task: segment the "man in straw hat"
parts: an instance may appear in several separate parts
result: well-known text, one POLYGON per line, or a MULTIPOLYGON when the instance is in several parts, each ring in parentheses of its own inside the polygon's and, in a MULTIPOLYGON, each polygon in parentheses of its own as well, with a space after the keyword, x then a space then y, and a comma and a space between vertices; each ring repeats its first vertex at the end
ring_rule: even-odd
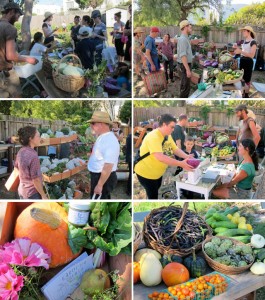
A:
POLYGON ((117 177, 116 172, 120 150, 120 146, 118 141, 114 134, 110 129, 112 123, 108 114, 108 113, 100 111, 95 111, 92 116, 92 118, 88 121, 92 128, 92 130, 98 137, 94 146, 90 157, 88 163, 88 170, 90 171, 91 181, 91 198, 94 194, 101 195, 101 199, 111 199, 111 193, 116 185, 117 183, 117 177))
POLYGON ((90 39, 90 37, 92 33, 92 29, 88 27, 82 27, 79 29, 78 36, 79 41, 77 44, 75 49, 75 53, 77 54, 81 61, 85 69, 92 69, 94 64, 94 53, 96 50, 94 41, 90 39))
POLYGON ((155 43, 155 39, 158 35, 160 31, 158 27, 151 27, 150 31, 150 35, 146 37, 144 43, 146 51, 146 53, 147 65, 150 72, 160 71, 160 62, 159 60, 158 53, 155 43))
POLYGON ((255 39, 256 34, 251 26, 245 26, 244 28, 238 29, 241 31, 244 38, 244 41, 242 45, 242 49, 238 48, 237 46, 233 54, 239 54, 241 55, 240 62, 240 69, 244 70, 243 80, 244 79, 246 83, 244 96, 245 98, 249 98, 248 94, 249 92, 253 66, 253 58, 255 57, 257 48, 257 43, 255 39))
POLYGON ((3 94, 0 93, 0 97, 21 97, 21 93, 22 93, 20 85, 19 77, 13 69, 13 62, 26 62, 31 64, 35 64, 39 61, 37 59, 32 57, 19 55, 16 50, 16 46, 17 30, 14 25, 18 20, 23 13, 18 4, 12 2, 8 2, 3 8, 2 13, 2 17, 0 21, 0 90, 3 94))
POLYGON ((135 28, 134 33, 134 49, 133 53, 134 57, 134 62, 135 72, 139 79, 142 77, 140 75, 141 71, 141 66, 144 61, 145 63, 144 55, 142 51, 144 47, 142 39, 142 34, 143 32, 144 31, 139 28, 135 28))
POLYGON ((188 98, 190 91, 191 66, 193 56, 192 55, 191 45, 190 41, 188 37, 191 34, 192 30, 192 26, 188 20, 182 20, 179 25, 181 31, 181 35, 178 39, 177 44, 177 61, 179 65, 181 72, 180 98, 188 98))
POLYGON ((44 18, 42 28, 44 35, 45 39, 44 41, 44 45, 46 45, 54 41, 54 36, 55 38, 54 31, 55 33, 58 29, 58 27, 56 27, 53 31, 51 24, 53 17, 53 13, 52 13, 48 11, 46 13, 45 11, 44 18))

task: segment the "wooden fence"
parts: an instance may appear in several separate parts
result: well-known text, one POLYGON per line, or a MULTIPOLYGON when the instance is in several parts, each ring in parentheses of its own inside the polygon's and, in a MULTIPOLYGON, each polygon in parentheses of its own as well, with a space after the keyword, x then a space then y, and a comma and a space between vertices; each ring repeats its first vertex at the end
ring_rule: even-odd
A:
MULTIPOLYGON (((169 113, 177 117, 181 114, 186 114, 190 117, 200 117, 200 107, 189 105, 185 107, 162 107, 140 108, 134 108, 134 126, 138 126, 140 122, 146 121, 152 119, 156 120, 158 116, 163 115, 161 114, 169 113)), ((235 114, 228 116, 226 111, 221 111, 213 107, 208 115, 208 125, 227 127, 232 126, 238 126, 238 120, 235 114)), ((265 109, 260 109, 250 108, 255 113, 257 122, 261 127, 265 127, 265 109)))
MULTIPOLYGON (((207 41, 212 41, 216 43, 222 43, 226 44, 231 42, 232 43, 243 39, 242 35, 240 31, 238 31, 236 27, 234 31, 228 34, 226 32, 225 28, 217 28, 213 26, 210 26, 210 32, 209 30, 207 41)), ((164 27, 159 27, 160 31, 160 35, 162 38, 165 34, 169 33, 171 37, 174 37, 181 34, 179 27, 180 26, 168 26, 164 27)), ((265 45, 265 28, 261 28, 256 26, 252 26, 254 31, 256 32, 256 41, 261 45, 265 45)), ((194 34, 202 36, 201 29, 202 31, 202 27, 194 25, 192 28, 192 34, 194 34)), ((139 27, 144 31, 143 35, 144 37, 148 35, 150 31, 150 27, 139 27)))
POLYGON ((21 118, 8 115, 4 115, 0 114, 0 141, 5 141, 8 137, 15 136, 17 135, 18 129, 27 126, 33 126, 38 128, 43 127, 41 128, 45 127, 49 128, 53 131, 59 130, 68 125, 69 124, 65 121, 60 120, 52 121, 45 120, 30 118, 21 118))

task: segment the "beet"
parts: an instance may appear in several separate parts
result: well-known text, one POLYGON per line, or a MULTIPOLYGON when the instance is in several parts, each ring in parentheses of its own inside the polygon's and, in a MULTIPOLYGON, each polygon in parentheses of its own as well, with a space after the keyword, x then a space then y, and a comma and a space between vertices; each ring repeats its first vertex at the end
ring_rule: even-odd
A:
POLYGON ((187 162, 188 164, 194 168, 194 169, 198 167, 201 161, 198 159, 188 159, 187 162))
POLYGON ((206 132, 203 134, 203 139, 207 139, 211 134, 212 133, 206 132))
POLYGON ((107 82, 104 85, 104 91, 108 93, 110 95, 116 95, 120 92, 121 88, 112 84, 111 84, 107 82))

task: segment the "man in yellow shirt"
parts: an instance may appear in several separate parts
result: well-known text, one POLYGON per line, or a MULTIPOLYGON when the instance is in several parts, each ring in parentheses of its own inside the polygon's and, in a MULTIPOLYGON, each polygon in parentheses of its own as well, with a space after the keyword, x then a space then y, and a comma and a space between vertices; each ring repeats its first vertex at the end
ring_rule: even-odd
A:
POLYGON ((144 139, 142 144, 140 148, 140 157, 144 156, 147 153, 151 153, 136 164, 134 169, 139 181, 146 191, 148 199, 158 199, 158 191, 160 187, 162 182, 162 178, 168 166, 180 167, 188 171, 192 171, 193 168, 187 163, 187 159, 193 157, 187 154, 177 147, 171 136, 176 124, 176 120, 171 114, 165 114, 161 116, 159 123, 159 127, 148 134, 144 139), (170 145, 172 149, 174 154, 184 159, 183 161, 179 161, 169 157, 163 154, 163 142, 166 136, 168 137, 167 141, 170 145))

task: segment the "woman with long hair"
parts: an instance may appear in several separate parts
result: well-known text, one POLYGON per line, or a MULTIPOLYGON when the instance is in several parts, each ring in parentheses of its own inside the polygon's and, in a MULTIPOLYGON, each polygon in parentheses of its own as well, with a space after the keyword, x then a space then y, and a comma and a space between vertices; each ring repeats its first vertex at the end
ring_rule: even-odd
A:
POLYGON ((58 27, 57 27, 54 29, 52 29, 51 23, 53 19, 53 13, 49 12, 45 12, 42 28, 45 39, 44 40, 44 45, 47 45, 54 41, 54 39, 56 35, 54 34, 58 29, 58 27))
POLYGON ((15 163, 15 167, 18 169, 20 182, 18 190, 19 195, 21 199, 48 199, 43 189, 42 177, 39 158, 37 153, 33 148, 40 145, 40 135, 38 131, 35 127, 29 126, 21 128, 18 131, 19 142, 21 143, 22 147, 19 151, 15 163))
POLYGON ((258 157, 256 151, 256 147, 254 141, 250 139, 245 139, 240 142, 238 149, 238 155, 243 158, 239 164, 237 168, 236 173, 232 180, 228 183, 223 184, 213 190, 213 195, 218 198, 225 199, 250 199, 251 197, 252 184, 255 176, 255 173, 258 169, 258 157))
POLYGON ((115 46, 117 53, 119 62, 122 62, 124 57, 124 43, 122 42, 122 38, 123 32, 125 25, 125 23, 121 21, 121 12, 118 12, 114 14, 114 17, 115 21, 113 29, 114 29, 113 34, 113 39, 112 41, 115 46))

